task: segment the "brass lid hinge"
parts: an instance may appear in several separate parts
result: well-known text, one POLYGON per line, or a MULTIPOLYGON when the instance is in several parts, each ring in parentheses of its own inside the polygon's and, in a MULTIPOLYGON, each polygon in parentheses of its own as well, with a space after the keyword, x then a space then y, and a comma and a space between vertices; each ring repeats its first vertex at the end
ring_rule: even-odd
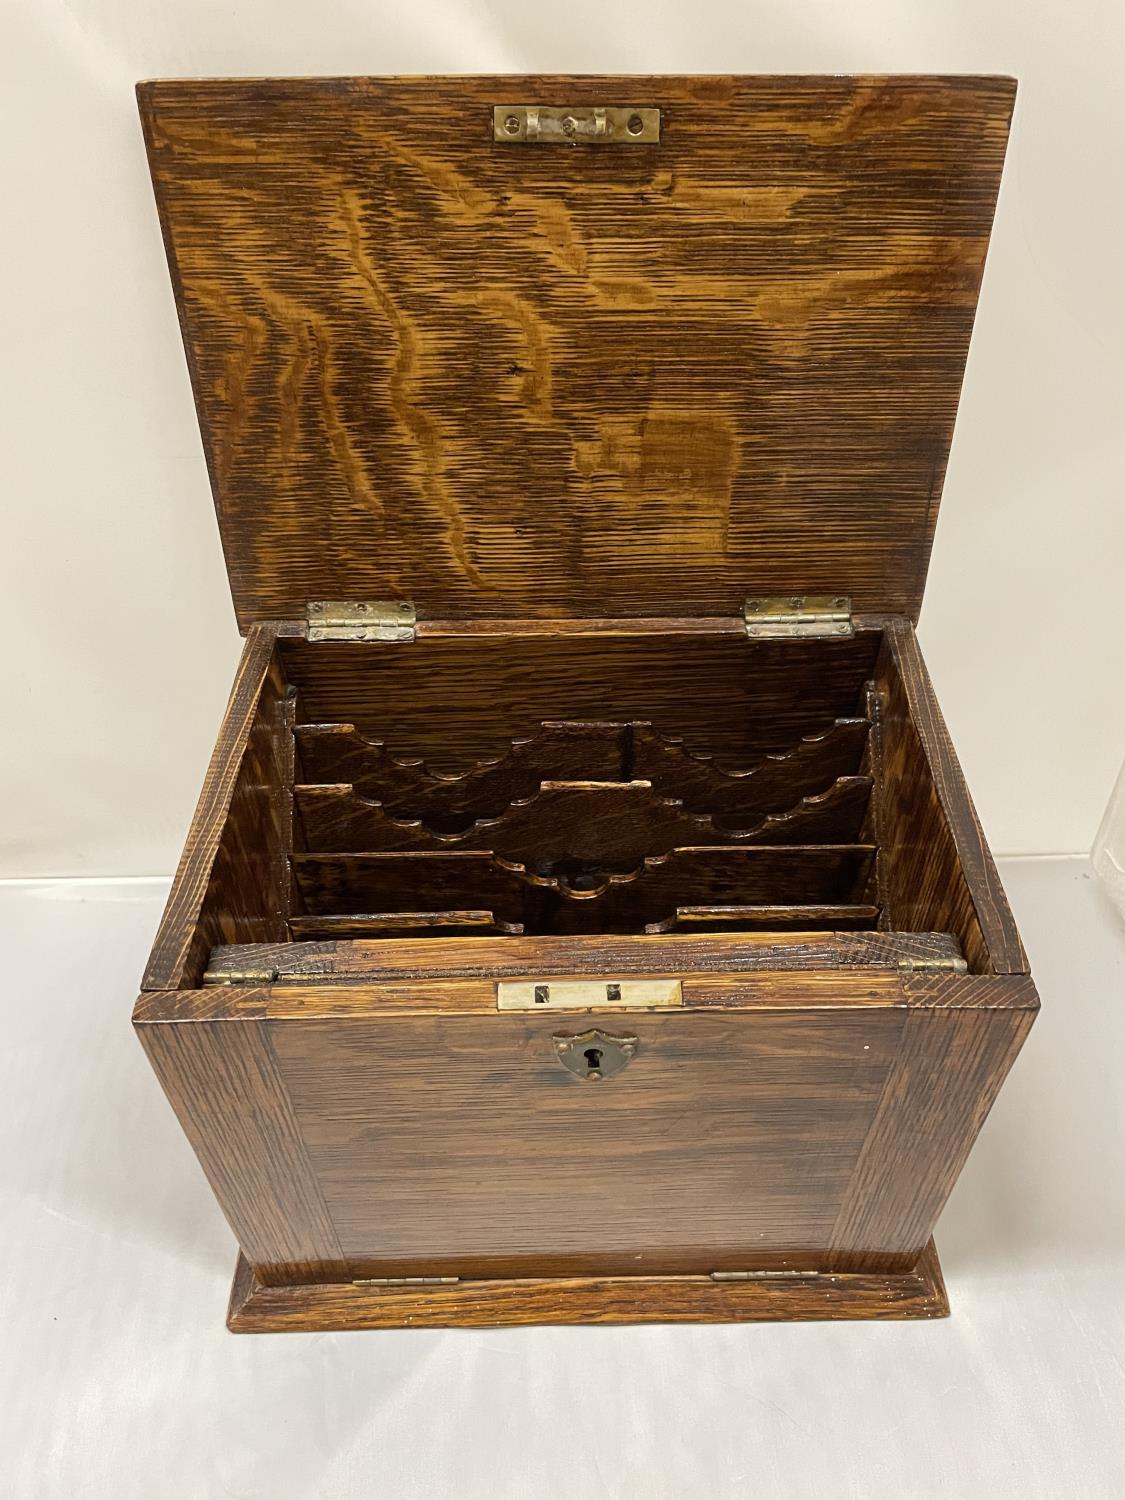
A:
POLYGON ((779 595, 746 598, 743 608, 743 618, 748 637, 763 639, 850 637, 854 635, 850 597, 840 595, 779 595))
POLYGON ((307 640, 312 641, 350 641, 409 642, 415 639, 417 618, 414 603, 408 600, 375 600, 371 601, 311 601, 307 607, 307 640))
POLYGON ((204 985, 265 985, 275 983, 279 977, 279 971, 271 966, 258 969, 220 969, 208 969, 203 977, 204 985))
POLYGON ((949 972, 963 974, 968 972, 968 962, 958 954, 936 954, 934 955, 906 955, 898 957, 896 966, 900 971, 911 972, 949 972))

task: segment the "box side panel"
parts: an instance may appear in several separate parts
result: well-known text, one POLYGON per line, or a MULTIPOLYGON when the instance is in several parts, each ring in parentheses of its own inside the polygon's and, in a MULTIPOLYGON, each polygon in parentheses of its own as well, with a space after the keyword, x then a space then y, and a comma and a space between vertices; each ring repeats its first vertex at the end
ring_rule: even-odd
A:
POLYGON ((287 739, 278 732, 286 706, 286 687, 275 653, 275 633, 258 625, 249 634, 177 872, 143 980, 145 990, 175 989, 200 982, 211 946, 226 942, 266 942, 284 940, 288 879, 286 865, 291 778, 282 760, 287 739))
POLYGON ((343 1274, 341 1247, 308 1157, 272 1048, 264 1015, 266 991, 247 988, 142 995, 134 1015, 135 1029, 245 1256, 263 1282, 326 1279, 343 1274))
POLYGON ((1028 970, 1026 955, 937 702, 912 626, 904 620, 888 620, 877 669, 876 735, 881 755, 875 802, 886 925, 891 928, 944 931, 957 934, 972 972, 1025 974, 1028 970))
POLYGON ((873 1124, 861 1153, 832 1236, 831 1270, 906 1271, 918 1261, 985 1119, 1035 1017, 1039 1002, 1030 978, 943 975, 904 980, 910 1007, 895 1066, 889 1071, 873 1124))

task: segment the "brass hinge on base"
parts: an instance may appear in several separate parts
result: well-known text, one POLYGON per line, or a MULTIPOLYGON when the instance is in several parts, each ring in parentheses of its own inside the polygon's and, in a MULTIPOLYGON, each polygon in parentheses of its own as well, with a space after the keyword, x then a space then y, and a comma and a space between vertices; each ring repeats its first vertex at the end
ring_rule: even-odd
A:
POLYGON ((307 607, 307 640, 312 641, 347 641, 408 642, 415 640, 417 618, 414 603, 408 600, 376 600, 372 601, 311 601, 307 607))
POLYGON ((400 1277, 370 1278, 355 1279, 350 1283, 354 1286, 373 1287, 408 1287, 458 1284, 461 1279, 456 1276, 404 1276, 400 1277))
POLYGON ((798 1270, 781 1269, 777 1270, 751 1270, 713 1271, 709 1273, 710 1279, 717 1282, 740 1282, 758 1280, 793 1279, 809 1279, 818 1277, 820 1272, 813 1270, 798 1270))
POLYGON ((850 637, 854 635, 850 597, 841 595, 786 595, 747 598, 742 609, 747 636, 758 639, 772 639, 850 637))

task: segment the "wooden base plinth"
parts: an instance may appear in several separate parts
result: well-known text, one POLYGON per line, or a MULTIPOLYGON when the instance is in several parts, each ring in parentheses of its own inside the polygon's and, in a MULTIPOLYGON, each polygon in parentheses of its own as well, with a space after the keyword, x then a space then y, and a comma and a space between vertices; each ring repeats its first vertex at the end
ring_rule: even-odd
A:
POLYGON ((490 1327, 554 1324, 613 1324, 933 1318, 948 1316, 949 1306, 936 1252, 932 1240, 914 1270, 904 1274, 821 1274, 817 1276, 722 1282, 699 1276, 566 1277, 468 1281, 445 1285, 382 1287, 349 1282, 262 1284, 240 1255, 226 1321, 234 1332, 309 1332, 416 1327, 490 1327))

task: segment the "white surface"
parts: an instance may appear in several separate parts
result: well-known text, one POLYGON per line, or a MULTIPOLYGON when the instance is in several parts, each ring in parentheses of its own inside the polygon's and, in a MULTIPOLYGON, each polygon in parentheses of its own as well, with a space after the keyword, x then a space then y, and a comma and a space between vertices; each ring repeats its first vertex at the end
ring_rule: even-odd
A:
POLYGON ((1125 764, 1123 764, 1112 796, 1096 838, 1091 855, 1091 861, 1095 873, 1101 880, 1108 895, 1125 919, 1125 764))
POLYGON ((6 704, 22 728, 0 742, 0 784, 10 792, 0 818, 0 875, 164 872, 174 867, 232 675, 237 639, 132 95, 136 78, 167 75, 532 71, 1000 71, 1019 75, 1021 92, 922 621, 923 642, 990 839, 1001 852, 1088 851, 1125 747, 1125 642, 1119 616, 1125 532, 1121 349, 1125 346, 1120 165, 1125 153, 1125 6, 1106 0, 982 0, 952 6, 909 0, 693 0, 568 0, 564 6, 513 0, 419 0, 397 5, 334 0, 0 0, 0 163, 7 230, 0 238, 0 396, 5 466, 0 653, 6 704))
POLYGON ((130 1005, 164 892, 152 886, 0 888, 9 1011, 0 1067, 3 1271, 0 1370, 0 1494, 7 1500, 417 1500, 739 1500, 750 1495, 789 1500, 1003 1500, 1115 1500, 1125 1489, 1121 1428, 1125 1407, 1125 1202, 1122 1195, 1125 933, 1082 861, 1009 862, 1004 871, 1045 1004, 938 1229, 954 1317, 938 1323, 422 1332, 234 1337, 222 1325, 235 1251, 224 1223, 128 1026, 130 1005))

